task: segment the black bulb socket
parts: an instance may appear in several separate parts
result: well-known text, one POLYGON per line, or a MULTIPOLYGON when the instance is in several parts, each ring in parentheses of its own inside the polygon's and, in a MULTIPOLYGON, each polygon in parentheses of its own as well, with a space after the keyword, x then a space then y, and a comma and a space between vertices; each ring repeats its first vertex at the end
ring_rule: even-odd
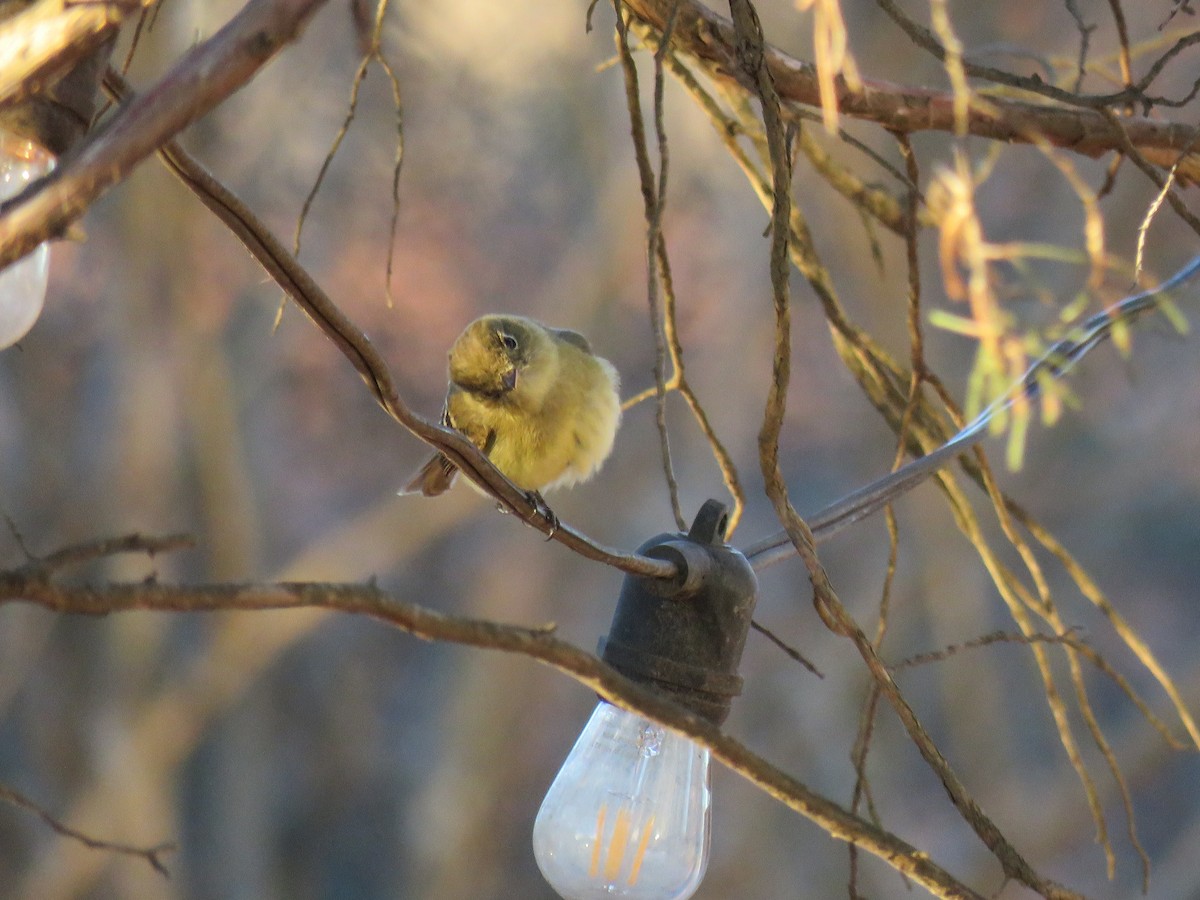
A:
POLYGON ((625 578, 608 636, 600 641, 599 653, 606 662, 629 678, 666 695, 719 726, 728 715, 733 698, 741 692, 742 682, 738 669, 756 601, 757 579, 745 556, 725 543, 729 510, 717 500, 705 502, 688 533, 663 533, 639 546, 637 553, 676 564, 676 578, 659 579, 630 575, 625 578))

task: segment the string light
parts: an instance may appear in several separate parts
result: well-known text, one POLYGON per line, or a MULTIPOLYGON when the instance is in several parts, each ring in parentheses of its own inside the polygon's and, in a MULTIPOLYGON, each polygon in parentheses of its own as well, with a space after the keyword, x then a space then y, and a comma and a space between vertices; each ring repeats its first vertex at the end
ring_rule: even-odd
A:
MULTIPOLYGON (((49 245, 43 242, 29 254, 0 271, 0 348, 11 346, 27 334, 41 313, 47 288, 49 265, 49 245)), ((32 140, 0 132, 0 201, 10 199, 24 190, 27 185, 51 171, 55 162, 53 155, 32 140)))
MULTIPOLYGON (((568 900, 587 900, 618 897, 634 900, 685 900, 699 888, 707 866, 710 840, 711 803, 708 750, 636 714, 602 701, 591 717, 547 793, 533 827, 533 848, 540 870, 555 891, 568 900)), ((728 517, 724 505, 711 500, 703 506, 688 534, 661 534, 639 547, 639 554, 673 561, 678 575, 672 582, 627 576, 608 637, 601 643, 603 659, 627 676, 667 696, 716 724, 721 724, 742 684, 737 672, 755 601, 757 581, 744 555, 723 543, 728 517)))

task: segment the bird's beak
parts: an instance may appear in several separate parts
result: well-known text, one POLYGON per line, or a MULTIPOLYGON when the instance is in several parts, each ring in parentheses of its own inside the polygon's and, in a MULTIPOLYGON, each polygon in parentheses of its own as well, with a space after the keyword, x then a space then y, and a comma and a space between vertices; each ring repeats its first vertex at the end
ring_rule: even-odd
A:
POLYGON ((503 374, 501 381, 503 389, 506 392, 512 391, 516 387, 517 381, 517 370, 514 366, 514 368, 503 374))

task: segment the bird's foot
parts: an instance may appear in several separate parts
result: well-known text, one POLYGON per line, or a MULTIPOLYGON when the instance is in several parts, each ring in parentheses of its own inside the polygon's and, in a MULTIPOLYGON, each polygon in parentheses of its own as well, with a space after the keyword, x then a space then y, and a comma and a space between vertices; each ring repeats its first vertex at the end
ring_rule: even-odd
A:
POLYGON ((552 540, 559 529, 561 524, 559 518, 547 504, 539 491, 534 490, 526 492, 526 497, 533 506, 535 511, 535 515, 542 515, 550 522, 550 528, 546 540, 552 540))
MULTIPOLYGON (((550 522, 550 529, 545 540, 550 541, 559 530, 561 525, 560 519, 547 504, 538 490, 527 491, 525 495, 527 500, 534 508, 533 514, 526 523, 532 525, 532 519, 542 515, 550 522)), ((515 511, 504 503, 497 503, 496 507, 498 512, 506 515, 515 511)))

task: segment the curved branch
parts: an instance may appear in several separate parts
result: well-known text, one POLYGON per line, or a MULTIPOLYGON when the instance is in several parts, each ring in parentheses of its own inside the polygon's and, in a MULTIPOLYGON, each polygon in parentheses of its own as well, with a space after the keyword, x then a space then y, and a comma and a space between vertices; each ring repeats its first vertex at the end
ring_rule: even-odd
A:
POLYGON ((113 35, 120 24, 138 6, 125 2, 70 3, 66 0, 43 0, 0 23, 0 108, 12 105, 40 91, 94 51, 113 35))
MULTIPOLYGON (((655 578, 673 578, 676 574, 675 564, 605 547, 564 523, 552 521, 544 508, 535 506, 525 492, 508 481, 475 445, 459 432, 419 416, 403 400, 386 363, 365 333, 343 312, 297 260, 247 206, 176 142, 170 139, 159 148, 160 159, 237 238, 267 273, 298 305, 354 367, 384 411, 413 434, 446 454, 468 477, 525 520, 584 557, 613 566, 625 572, 655 578)), ((105 79, 105 87, 118 101, 133 103, 131 89, 119 73, 110 69, 105 79)))
MULTIPOLYGON (((1158 286, 1129 296, 1085 320, 1073 334, 1059 341, 1032 363, 1023 376, 956 434, 939 447, 840 499, 808 519, 815 543, 820 543, 847 527, 875 513, 950 463, 985 438, 987 427, 998 414, 1010 408, 1021 398, 1032 399, 1051 381, 1061 378, 1088 352, 1110 338, 1118 326, 1131 324, 1169 301, 1170 292, 1191 285, 1200 275, 1200 256, 1196 256, 1158 286)), ((743 552, 757 569, 764 568, 796 552, 787 531, 779 531, 744 548, 743 552)))
POLYGON ((528 628, 444 614, 401 600, 372 584, 314 583, 172 585, 140 582, 74 586, 56 584, 44 576, 19 569, 0 573, 0 606, 8 602, 29 602, 57 612, 96 615, 135 610, 176 611, 258 610, 314 607, 373 617, 422 639, 443 641, 523 655, 561 671, 610 702, 654 720, 708 748, 714 757, 779 801, 813 821, 833 837, 854 844, 875 855, 940 898, 978 898, 982 897, 931 860, 927 854, 822 796, 756 754, 706 720, 620 675, 596 657, 553 636, 553 626, 528 628))
MULTIPOLYGON (((987 109, 971 107, 967 117, 968 133, 1004 142, 1030 143, 1036 136, 1056 146, 1094 158, 1108 152, 1123 152, 1128 142, 1153 163, 1167 169, 1184 155, 1179 177, 1188 182, 1200 181, 1200 157, 1189 152, 1198 128, 1136 116, 1121 117, 1119 126, 1098 109, 1060 106, 989 97, 987 109)), ((738 64, 736 36, 730 22, 693 0, 625 0, 626 5, 647 24, 661 32, 673 15, 672 46, 698 59, 714 74, 735 80, 751 93, 755 88, 738 64)), ((955 128, 954 98, 950 93, 899 85, 878 80, 862 79, 861 89, 854 91, 838 80, 838 113, 877 123, 895 132, 934 130, 952 133, 955 128)), ((817 68, 768 45, 765 58, 775 87, 783 103, 821 107, 817 68)))
POLYGON ((134 168, 170 138, 212 110, 250 79, 288 43, 295 40, 324 0, 252 0, 211 38, 193 47, 158 85, 122 110, 52 174, 27 188, 21 195, 0 206, 0 268, 17 259, 47 239, 59 235, 101 195, 128 176, 134 168))
MULTIPOLYGON (((415 435, 441 449, 474 481, 527 521, 582 555, 646 577, 671 578, 676 573, 673 564, 605 548, 570 528, 555 522, 524 493, 502 476, 463 435, 414 414, 401 399, 385 363, 366 336, 350 321, 289 253, 238 200, 172 141, 173 136, 211 110, 254 76, 285 44, 296 39, 323 0, 252 0, 213 37, 193 49, 152 89, 129 100, 103 129, 52 174, 0 207, 0 268, 49 238, 62 233, 94 200, 123 179, 150 154, 161 150, 166 163, 224 222, 271 275, 352 363, 385 411, 415 435)), ((128 87, 111 71, 107 80, 112 93, 128 95, 128 87)))
MULTIPOLYGON (((1136 102, 1157 105, 1182 105, 1174 101, 1146 96, 1146 91, 1170 61, 1183 50, 1200 42, 1200 32, 1193 32, 1179 38, 1170 49, 1151 65, 1146 74, 1136 83, 1127 83, 1122 90, 1105 94, 1084 94, 1064 89, 1048 83, 1036 76, 1022 76, 964 59, 960 62, 966 75, 1036 94, 1069 105, 1098 109, 1118 107, 1136 102)), ((894 0, 876 0, 877 4, 905 33, 914 43, 942 62, 946 61, 946 50, 935 33, 904 14, 894 0)), ((1113 5, 1118 32, 1122 36, 1122 64, 1128 77, 1128 45, 1123 15, 1118 5, 1113 5)))
POLYGON ((63 823, 37 803, 25 795, 6 785, 0 784, 0 799, 37 816, 52 830, 62 836, 75 841, 89 848, 143 859, 155 870, 165 878, 170 878, 170 873, 162 858, 165 854, 175 852, 178 848, 174 842, 165 842, 150 846, 138 846, 96 838, 63 823))

